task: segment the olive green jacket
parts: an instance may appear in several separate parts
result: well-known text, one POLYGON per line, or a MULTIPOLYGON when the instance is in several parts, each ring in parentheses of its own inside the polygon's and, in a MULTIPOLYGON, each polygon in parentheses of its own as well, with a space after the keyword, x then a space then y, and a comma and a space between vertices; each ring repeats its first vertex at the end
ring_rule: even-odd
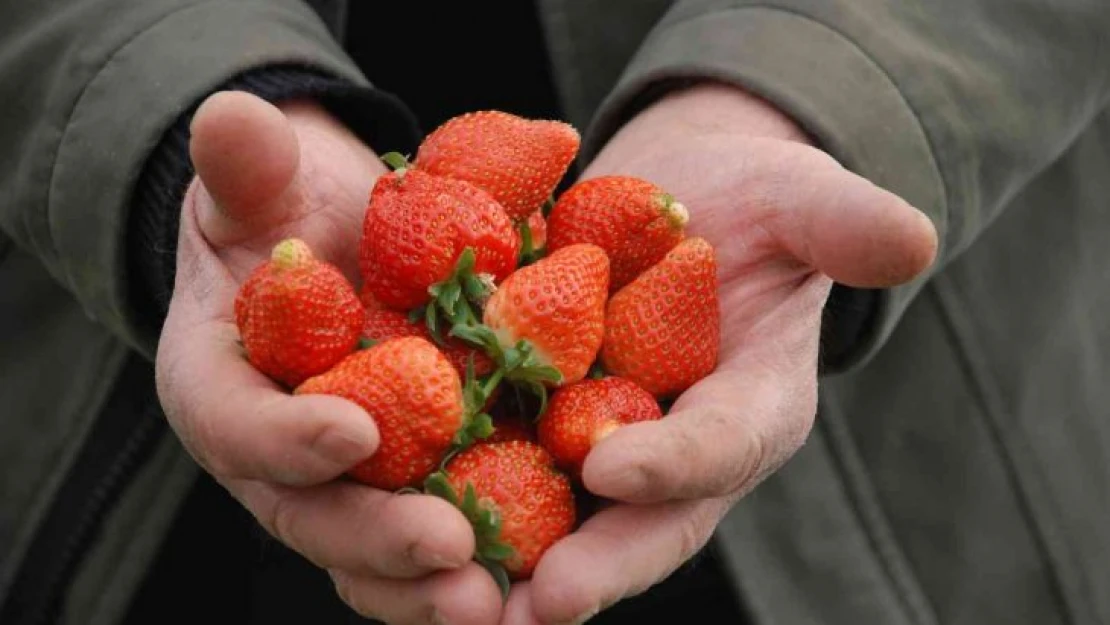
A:
MULTIPOLYGON (((1110 314, 1110 274, 1102 243, 1110 234, 1110 4, 1095 0, 544 0, 539 3, 566 118, 588 131, 585 159, 667 80, 708 77, 736 83, 766 97, 794 116, 842 163, 928 212, 941 234, 941 256, 932 273, 910 285, 882 293, 864 339, 823 378, 818 426, 796 458, 738 505, 717 532, 739 592, 761 624, 1110 623, 1110 314)), ((57 596, 63 623, 110 624, 121 614, 197 469, 159 420, 149 370, 159 325, 135 306, 134 271, 125 254, 135 182, 154 143, 189 105, 243 69, 295 61, 359 83, 366 83, 315 12, 299 0, 38 0, 4 3, 0 13, 0 431, 0 604, 18 590, 57 596), (47 560, 58 572, 49 588, 18 589, 21 569, 47 560), (60 519, 70 519, 73 538, 43 541, 60 519), (107 466, 89 445, 118 449, 107 466)))

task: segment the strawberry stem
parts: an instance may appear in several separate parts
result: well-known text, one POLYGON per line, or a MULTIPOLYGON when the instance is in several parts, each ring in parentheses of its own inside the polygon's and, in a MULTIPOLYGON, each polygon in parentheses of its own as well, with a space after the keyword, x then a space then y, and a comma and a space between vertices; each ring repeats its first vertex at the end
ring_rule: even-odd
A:
POLYGON ((519 223, 519 230, 522 240, 521 251, 518 258, 518 267, 526 266, 534 263, 544 256, 544 250, 535 248, 531 227, 526 220, 519 223))
POLYGON ((427 494, 439 497, 447 501, 459 509, 470 524, 474 532, 476 546, 474 560, 490 572, 502 593, 503 600, 508 595, 509 579, 503 563, 515 556, 515 550, 510 546, 500 541, 501 529, 500 515, 495 508, 479 501, 473 485, 468 482, 461 499, 450 483, 445 472, 441 470, 430 475, 424 482, 424 490, 427 494))
POLYGON ((539 362, 534 345, 530 341, 523 339, 510 348, 505 348, 491 329, 484 324, 470 325, 455 324, 451 330, 450 334, 484 350, 498 366, 498 370, 511 384, 525 388, 540 398, 540 408, 536 418, 544 413, 547 403, 547 383, 560 383, 563 377, 560 371, 554 367, 539 362))
POLYGON ((445 280, 429 287, 429 294, 433 297, 426 310, 426 324, 435 335, 436 317, 440 312, 453 325, 464 325, 471 326, 479 324, 479 319, 473 307, 482 305, 494 290, 492 280, 487 276, 474 273, 476 258, 474 250, 467 246, 459 256, 453 271, 445 280))

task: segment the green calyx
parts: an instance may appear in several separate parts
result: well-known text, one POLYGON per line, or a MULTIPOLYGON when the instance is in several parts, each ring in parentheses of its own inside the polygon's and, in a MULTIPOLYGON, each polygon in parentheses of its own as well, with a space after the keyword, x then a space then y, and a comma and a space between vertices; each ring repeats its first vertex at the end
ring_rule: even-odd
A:
POLYGON ((484 412, 484 407, 495 391, 503 376, 499 370, 482 380, 476 377, 474 369, 474 357, 472 353, 468 361, 463 387, 464 415, 463 424, 456 433, 446 454, 440 465, 442 469, 456 455, 476 443, 489 437, 495 430, 490 415, 484 412))
POLYGON ((435 317, 440 313, 453 325, 474 325, 479 323, 479 318, 475 311, 475 306, 479 307, 487 301, 494 289, 491 278, 475 273, 476 255, 472 248, 467 247, 460 255, 452 272, 445 280, 428 288, 432 298, 429 309, 425 311, 426 322, 434 337, 437 333, 437 325, 435 317))
POLYGON ((411 166, 406 156, 397 152, 390 152, 380 156, 381 159, 388 167, 399 175, 403 175, 411 166))
POLYGON ((488 571, 497 583, 501 591, 503 599, 507 598, 510 584, 504 563, 515 556, 515 549, 501 541, 501 521, 499 513, 495 507, 481 503, 472 484, 468 483, 461 498, 457 494, 443 471, 437 471, 429 476, 424 483, 424 493, 446 500, 461 511, 474 531, 476 547, 474 559, 488 571))
POLYGON ((540 407, 536 418, 545 412, 547 401, 547 383, 559 384, 563 378, 561 372, 555 367, 541 363, 532 342, 522 339, 511 347, 505 348, 491 329, 483 324, 469 325, 457 324, 452 327, 451 334, 471 344, 481 348, 493 359, 504 378, 515 386, 525 388, 540 398, 540 407))
POLYGON ((535 249, 531 227, 526 220, 521 222, 518 226, 522 242, 521 250, 518 259, 518 267, 523 267, 534 263, 545 256, 545 250, 542 248, 535 249))

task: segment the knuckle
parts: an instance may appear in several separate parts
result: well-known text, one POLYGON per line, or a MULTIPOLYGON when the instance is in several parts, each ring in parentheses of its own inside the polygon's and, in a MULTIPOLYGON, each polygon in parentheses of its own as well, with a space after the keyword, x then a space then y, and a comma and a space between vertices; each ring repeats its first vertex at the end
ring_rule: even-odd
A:
POLYGON ((335 589, 337 595, 341 601, 361 616, 372 619, 375 615, 362 603, 360 595, 356 591, 354 581, 346 574, 333 571, 328 572, 332 579, 335 589))
POLYGON ((737 441, 737 451, 735 455, 735 464, 732 479, 731 488, 723 489, 727 491, 740 490, 749 490, 759 480, 764 472, 766 457, 766 444, 763 436, 754 428, 746 426, 740 426, 735 437, 737 441))
POLYGON ((676 543, 678 551, 677 565, 691 558, 707 544, 718 519, 712 508, 705 505, 695 505, 690 513, 684 516, 678 526, 678 535, 676 543))
POLYGON ((279 541, 292 549, 296 549, 295 540, 295 535, 298 516, 296 505, 287 496, 277 496, 263 521, 265 528, 279 541))

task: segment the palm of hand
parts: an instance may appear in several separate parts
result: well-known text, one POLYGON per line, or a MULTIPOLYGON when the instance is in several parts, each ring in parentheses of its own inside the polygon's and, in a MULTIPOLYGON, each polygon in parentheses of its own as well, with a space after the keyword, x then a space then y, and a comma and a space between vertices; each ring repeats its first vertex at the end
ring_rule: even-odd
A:
POLYGON ((817 361, 822 309, 834 278, 854 286, 879 287, 902 283, 926 268, 935 250, 935 235, 924 217, 901 200, 842 169, 833 159, 793 137, 769 138, 705 129, 637 133, 636 120, 600 154, 585 176, 628 174, 651 180, 685 203, 692 215, 686 234, 707 239, 716 249, 722 320, 719 368, 679 397, 666 420, 624 427, 601 443, 587 460, 583 476, 589 490, 618 502, 587 520, 579 530, 546 552, 531 581, 514 589, 502 622, 519 623, 573 621, 656 584, 702 547, 733 503, 786 461, 803 444, 815 417, 817 394, 817 361))

